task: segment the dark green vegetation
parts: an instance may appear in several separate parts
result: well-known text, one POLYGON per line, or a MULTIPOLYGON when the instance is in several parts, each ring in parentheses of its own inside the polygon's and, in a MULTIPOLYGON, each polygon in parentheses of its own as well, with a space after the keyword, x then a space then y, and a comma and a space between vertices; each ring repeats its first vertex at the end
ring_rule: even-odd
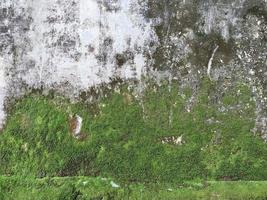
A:
POLYGON ((205 200, 209 199, 220 200, 265 200, 267 197, 267 182, 220 182, 192 183, 188 182, 181 185, 163 184, 138 184, 122 185, 116 189, 111 186, 111 180, 107 179, 80 177, 53 178, 35 179, 23 179, 15 177, 10 178, 4 177, 0 177, 0 187, 1 191, 0 195, 0 199, 21 200, 74 200, 118 200, 122 199, 135 200, 149 200, 153 199, 160 200, 205 200))
MULTIPOLYGON (((0 174, 4 176, 35 178, 62 176, 77 176, 112 177, 124 184, 141 182, 143 183, 180 184, 186 181, 209 180, 267 180, 267 145, 258 137, 250 132, 254 125, 255 106, 248 87, 240 84, 233 88, 228 89, 220 100, 211 97, 216 89, 216 85, 208 80, 203 80, 195 102, 190 112, 186 111, 188 100, 192 96, 190 88, 178 89, 177 84, 173 82, 171 92, 169 92, 168 85, 163 83, 161 87, 150 84, 144 92, 142 101, 135 99, 133 94, 122 86, 120 93, 113 93, 104 98, 100 102, 89 104, 82 103, 72 104, 60 97, 51 98, 36 94, 30 95, 20 100, 13 106, 6 126, 0 137, 0 174), (77 140, 69 134, 68 119, 70 114, 78 114, 84 119, 82 131, 88 137, 82 141, 77 140), (183 137, 183 145, 161 142, 164 137, 183 137)), ((66 186, 71 193, 73 186, 78 181, 54 188, 48 182, 40 180, 40 184, 44 184, 48 194, 60 195, 66 186)), ((16 188, 25 188, 19 180, 2 178, 2 186, 7 187, 9 181, 15 181, 16 188)), ((126 189, 121 189, 115 192, 109 190, 102 195, 125 195, 126 189)), ((207 187, 202 191, 196 191, 197 196, 210 194, 211 188, 207 187)), ((29 185, 37 188, 30 191, 39 193, 39 179, 36 184, 29 180, 29 185)), ((152 195, 154 188, 145 192, 145 195, 152 195)), ((158 195, 169 194, 171 199, 173 194, 163 191, 158 195)), ((219 183, 219 192, 224 187, 230 187, 219 183)), ((133 190, 140 190, 138 184, 133 190)), ((92 191, 94 195, 99 194, 92 191)), ((77 190, 76 185, 73 191, 77 190)))

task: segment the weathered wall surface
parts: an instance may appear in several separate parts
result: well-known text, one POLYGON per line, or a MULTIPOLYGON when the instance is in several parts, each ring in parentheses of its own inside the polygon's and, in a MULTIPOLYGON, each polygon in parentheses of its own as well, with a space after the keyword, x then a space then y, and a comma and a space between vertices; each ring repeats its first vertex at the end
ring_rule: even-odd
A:
POLYGON ((60 1, 48 0, 25 0, 17 1, 9 0, 7 1, 1 1, 1 49, 0 53, 1 63, 1 69, 0 73, 1 83, 0 102, 1 118, 4 119, 3 106, 5 96, 10 96, 23 94, 27 88, 43 88, 64 90, 69 95, 74 96, 78 95, 80 91, 86 90, 90 87, 102 83, 106 83, 110 82, 112 78, 119 77, 123 79, 129 79, 133 78, 140 79, 142 74, 145 74, 146 68, 149 61, 145 56, 146 53, 153 53, 153 46, 149 46, 153 41, 156 45, 157 38, 152 27, 152 23, 143 16, 146 9, 146 3, 139 3, 134 0, 112 1, 80 0, 71 1, 67 0, 60 1))
POLYGON ((251 86, 257 106, 257 115, 255 131, 260 131, 267 139, 267 95, 266 36, 267 4, 266 0, 184 0, 168 1, 148 0, 144 1, 134 0, 63 0, 59 1, 51 0, 2 0, 0 6, 0 121, 5 120, 5 100, 23 94, 31 88, 57 89, 68 96, 77 96, 91 87, 104 83, 108 83, 117 78, 124 80, 134 79, 141 81, 142 77, 153 77, 157 79, 178 80, 181 86, 188 85, 193 89, 193 94, 187 110, 196 103, 195 98, 201 78, 207 76, 217 83, 217 89, 211 98, 219 102, 225 90, 240 81, 251 86))

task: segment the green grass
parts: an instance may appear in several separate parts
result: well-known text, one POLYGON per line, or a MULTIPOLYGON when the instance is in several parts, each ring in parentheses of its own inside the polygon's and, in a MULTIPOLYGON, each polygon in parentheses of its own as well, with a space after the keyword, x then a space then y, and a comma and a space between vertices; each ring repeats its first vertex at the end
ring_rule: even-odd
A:
POLYGON ((0 199, 17 200, 55 200, 72 200, 74 199, 79 200, 83 199, 92 200, 104 199, 105 200, 118 199, 141 200, 161 200, 176 199, 187 200, 196 200, 200 199, 205 200, 209 199, 224 200, 265 200, 267 197, 267 182, 188 182, 180 185, 174 184, 140 184, 136 183, 130 184, 126 184, 115 182, 120 186, 117 188, 112 187, 112 179, 81 177, 68 177, 62 178, 56 177, 52 178, 34 179, 15 177, 0 177, 0 199))
POLYGON ((171 93, 168 89, 168 85, 163 83, 161 87, 150 84, 143 95, 143 104, 133 96, 132 91, 128 91, 126 86, 121 86, 121 93, 114 92, 92 104, 80 103, 72 104, 64 98, 57 97, 51 98, 36 94, 29 95, 17 102, 10 111, 6 126, 0 137, 0 175, 31 177, 77 176, 110 177, 123 182, 134 183, 140 182, 145 183, 180 183, 190 180, 267 180, 267 145, 259 137, 252 135, 251 130, 254 126, 255 110, 255 105, 251 98, 251 93, 247 86, 240 84, 226 92, 221 101, 213 102, 212 96, 217 86, 208 80, 203 80, 196 102, 190 113, 184 109, 191 94, 190 89, 178 89, 177 84, 173 83, 171 93), (82 131, 88 135, 84 141, 78 141, 69 134, 68 121, 69 114, 79 114, 84 120, 82 131), (183 135, 184 145, 162 144, 160 140, 164 137, 183 135), (210 118, 216 123, 207 123, 210 118), (172 123, 168 120, 172 112, 172 123), (226 112, 219 111, 223 107, 226 112))

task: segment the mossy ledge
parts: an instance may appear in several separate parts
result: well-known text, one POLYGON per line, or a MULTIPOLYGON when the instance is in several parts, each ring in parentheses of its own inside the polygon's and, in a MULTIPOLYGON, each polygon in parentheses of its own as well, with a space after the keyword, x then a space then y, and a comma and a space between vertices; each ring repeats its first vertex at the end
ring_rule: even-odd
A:
POLYGON ((209 199, 228 200, 265 200, 267 196, 266 187, 267 189, 267 182, 254 182, 250 181, 234 182, 202 182, 198 181, 190 182, 186 182, 182 184, 161 184, 157 183, 143 184, 135 183, 129 184, 125 184, 105 178, 75 177, 57 177, 51 178, 33 179, 17 177, 0 177, 0 187, 1 191, 0 195, 0 199, 43 200, 49 199, 52 200, 72 200, 76 199, 83 200, 96 200, 100 199, 109 200, 125 200, 123 199, 132 200, 149 200, 153 199, 162 200, 174 200, 178 199, 185 200, 205 200, 209 199), (112 187, 112 184, 117 185, 117 187, 112 187))

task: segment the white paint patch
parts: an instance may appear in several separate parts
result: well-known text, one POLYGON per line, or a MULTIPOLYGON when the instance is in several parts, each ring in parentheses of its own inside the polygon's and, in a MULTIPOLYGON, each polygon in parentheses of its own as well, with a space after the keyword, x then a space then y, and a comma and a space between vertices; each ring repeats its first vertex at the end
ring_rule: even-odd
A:
POLYGON ((35 61, 36 66, 28 71, 28 75, 25 78, 25 82, 32 86, 46 85, 49 89, 52 85, 56 85, 67 82, 77 91, 85 90, 92 86, 102 83, 109 82, 111 77, 119 77, 125 79, 135 78, 139 80, 146 70, 146 58, 143 53, 148 50, 148 43, 152 42, 157 43, 157 37, 152 27, 152 23, 145 19, 141 11, 143 9, 137 0, 120 0, 115 3, 111 1, 107 5, 118 7, 118 10, 108 10, 101 1, 89 0, 77 0, 75 5, 70 6, 71 2, 64 0, 59 4, 53 0, 41 0, 32 2, 33 22, 29 35, 33 48, 28 54, 26 59, 35 61), (126 59, 122 66, 118 67, 116 63, 116 55, 129 53, 133 56, 133 60, 126 59), (49 22, 48 19, 54 19, 49 22))

